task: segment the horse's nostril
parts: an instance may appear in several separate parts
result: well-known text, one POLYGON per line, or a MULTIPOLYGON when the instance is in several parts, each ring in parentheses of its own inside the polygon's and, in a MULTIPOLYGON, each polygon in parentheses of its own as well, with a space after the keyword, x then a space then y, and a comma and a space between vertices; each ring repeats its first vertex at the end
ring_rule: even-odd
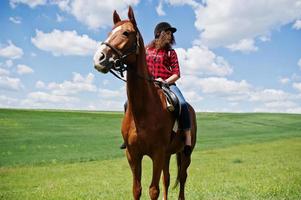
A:
POLYGON ((99 58, 99 61, 103 61, 105 58, 105 54, 103 53, 102 52, 99 58))

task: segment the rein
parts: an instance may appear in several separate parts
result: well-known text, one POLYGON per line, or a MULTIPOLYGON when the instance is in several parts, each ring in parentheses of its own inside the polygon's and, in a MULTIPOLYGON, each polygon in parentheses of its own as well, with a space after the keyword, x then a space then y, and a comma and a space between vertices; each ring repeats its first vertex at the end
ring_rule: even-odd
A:
POLYGON ((111 68, 110 71, 111 73, 118 78, 124 81, 126 81, 122 78, 124 77, 124 73, 127 69, 127 67, 125 63, 124 62, 125 58, 126 58, 133 53, 135 53, 137 50, 137 45, 138 44, 134 43, 131 48, 128 49, 126 53, 123 53, 119 50, 113 46, 106 42, 103 42, 100 44, 105 45, 111 49, 118 57, 117 59, 113 60, 112 59, 114 66, 114 70, 120 73, 120 78, 111 68))
MULTIPOLYGON (((121 69, 126 69, 121 72, 119 71, 117 71, 121 74, 119 76, 115 71, 111 69, 109 70, 110 72, 111 73, 117 78, 123 81, 123 82, 127 82, 127 80, 123 78, 123 76, 124 78, 123 73, 125 71, 132 69, 127 67, 127 66, 125 66, 121 69)), ((138 78, 146 80, 149 82, 151 82, 159 84, 166 84, 162 82, 149 77, 145 77, 137 73, 135 73, 138 78)))
MULTIPOLYGON (((128 80, 124 79, 124 72, 131 69, 125 63, 125 59, 130 55, 134 53, 138 54, 139 50, 139 33, 136 34, 137 41, 124 53, 123 53, 119 50, 107 42, 103 42, 100 44, 105 45, 111 49, 118 57, 118 58, 114 60, 112 59, 113 65, 114 63, 114 68, 109 70, 115 77, 125 82, 128 80)), ((154 79, 151 77, 145 77, 137 73, 135 73, 137 77, 148 81, 151 82, 162 84, 165 84, 160 81, 158 81, 154 79)))

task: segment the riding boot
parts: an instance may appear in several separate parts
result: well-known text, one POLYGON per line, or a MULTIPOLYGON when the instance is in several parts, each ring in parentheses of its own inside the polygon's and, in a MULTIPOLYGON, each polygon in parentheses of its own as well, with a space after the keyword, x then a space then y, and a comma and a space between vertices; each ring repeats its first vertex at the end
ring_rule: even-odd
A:
POLYGON ((192 151, 191 142, 191 130, 189 129, 190 130, 186 130, 185 133, 185 144, 184 149, 183 151, 185 156, 190 156, 192 151))
POLYGON ((120 147, 120 149, 126 149, 126 144, 124 142, 120 147))

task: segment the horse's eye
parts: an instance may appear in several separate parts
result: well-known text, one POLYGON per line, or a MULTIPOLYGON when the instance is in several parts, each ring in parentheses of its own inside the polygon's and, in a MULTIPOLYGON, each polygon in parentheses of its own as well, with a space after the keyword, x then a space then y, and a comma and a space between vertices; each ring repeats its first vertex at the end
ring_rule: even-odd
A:
POLYGON ((127 38, 129 36, 129 32, 125 31, 124 33, 123 31, 123 36, 124 34, 127 38))

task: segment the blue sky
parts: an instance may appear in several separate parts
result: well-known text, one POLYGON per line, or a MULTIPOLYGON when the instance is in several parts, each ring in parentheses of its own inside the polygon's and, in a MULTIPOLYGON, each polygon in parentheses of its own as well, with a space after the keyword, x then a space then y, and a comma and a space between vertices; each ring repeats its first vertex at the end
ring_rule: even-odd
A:
POLYGON ((98 43, 105 39, 112 26, 112 13, 115 8, 125 20, 128 6, 132 5, 139 28, 146 44, 153 39, 153 29, 158 22, 167 21, 179 29, 175 34, 177 44, 174 47, 178 53, 181 69, 181 77, 178 84, 187 100, 199 111, 214 112, 272 112, 301 113, 301 0, 256 0, 250 1, 230 0, 204 0, 200 1, 192 0, 118 0, 114 1, 106 0, 101 1, 89 0, 8 0, 0 2, 0 107, 5 108, 73 109, 94 110, 121 110, 126 99, 125 84, 109 74, 101 74, 94 70, 92 59, 98 43))

